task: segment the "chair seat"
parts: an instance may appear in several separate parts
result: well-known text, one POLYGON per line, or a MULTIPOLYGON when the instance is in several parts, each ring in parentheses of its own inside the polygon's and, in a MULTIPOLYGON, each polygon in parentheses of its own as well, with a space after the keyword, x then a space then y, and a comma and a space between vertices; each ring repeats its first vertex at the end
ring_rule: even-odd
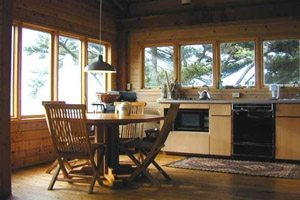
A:
POLYGON ((153 142, 143 141, 142 139, 138 138, 134 138, 126 141, 120 144, 124 146, 124 147, 128 149, 131 148, 135 148, 139 150, 142 150, 147 152, 150 151, 154 144, 153 142))

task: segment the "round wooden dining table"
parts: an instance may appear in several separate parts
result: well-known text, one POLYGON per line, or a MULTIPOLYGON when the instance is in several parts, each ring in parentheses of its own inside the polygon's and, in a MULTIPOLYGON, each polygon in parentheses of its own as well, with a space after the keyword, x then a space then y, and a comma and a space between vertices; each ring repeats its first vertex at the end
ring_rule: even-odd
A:
POLYGON ((159 121, 164 119, 164 116, 148 114, 137 115, 121 116, 117 114, 113 113, 87 113, 87 121, 89 125, 95 125, 95 142, 103 142, 107 145, 107 149, 104 162, 103 169, 103 175, 106 179, 105 184, 113 188, 119 187, 119 185, 124 181, 118 177, 118 174, 122 174, 126 173, 126 169, 128 169, 128 165, 124 166, 120 165, 119 160, 119 125, 125 125, 131 123, 159 122, 159 121))

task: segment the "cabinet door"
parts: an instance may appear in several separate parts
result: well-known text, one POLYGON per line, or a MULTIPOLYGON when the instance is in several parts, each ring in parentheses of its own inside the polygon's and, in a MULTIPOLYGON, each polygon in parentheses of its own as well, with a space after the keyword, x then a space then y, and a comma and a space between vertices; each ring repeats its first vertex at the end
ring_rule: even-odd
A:
POLYGON ((300 147, 299 149, 300 141, 300 133, 299 129, 300 119, 299 117, 277 117, 276 120, 276 155, 275 153, 276 159, 277 159, 300 160, 300 147))
POLYGON ((173 152, 181 153, 202 154, 209 154, 209 134, 204 132, 198 132, 172 131, 169 135, 165 144, 165 146, 162 151, 173 152))
POLYGON ((231 105, 229 104, 211 104, 210 107, 209 131, 210 133, 210 154, 213 155, 220 155, 229 156, 231 155, 232 139, 232 128, 231 109, 231 105))

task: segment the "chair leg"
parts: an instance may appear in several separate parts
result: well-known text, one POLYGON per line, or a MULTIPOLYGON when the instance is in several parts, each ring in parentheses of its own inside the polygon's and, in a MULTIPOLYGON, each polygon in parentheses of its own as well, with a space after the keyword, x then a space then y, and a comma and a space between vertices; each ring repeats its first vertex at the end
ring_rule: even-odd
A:
POLYGON ((147 160, 143 160, 145 161, 142 163, 136 158, 128 151, 125 148, 124 150, 126 153, 130 158, 137 166, 137 168, 127 180, 129 183, 133 181, 136 177, 142 173, 143 174, 150 180, 152 184, 159 185, 159 182, 155 179, 152 176, 147 170, 147 167, 150 165, 145 163, 147 163, 147 160))
POLYGON ((46 173, 50 174, 52 170, 56 168, 58 166, 58 162, 57 159, 47 168, 46 173))
POLYGON ((152 163, 157 169, 166 179, 166 180, 170 181, 171 179, 169 175, 158 165, 158 163, 153 160, 152 163))
POLYGON ((90 163, 93 169, 93 176, 91 181, 90 184, 88 192, 89 194, 93 193, 93 191, 96 181, 100 184, 98 185, 102 185, 102 183, 100 179, 100 173, 101 167, 104 157, 104 153, 98 153, 101 155, 99 156, 100 162, 97 163, 97 166, 92 156, 90 159, 90 163))
POLYGON ((61 166, 58 166, 53 176, 52 177, 52 178, 48 187, 48 190, 52 190, 55 183, 59 174, 61 168, 59 167, 61 166))
POLYGON ((88 192, 89 194, 93 193, 93 189, 97 178, 96 175, 97 177, 97 173, 94 173, 93 178, 92 176, 92 180, 90 184, 88 192))

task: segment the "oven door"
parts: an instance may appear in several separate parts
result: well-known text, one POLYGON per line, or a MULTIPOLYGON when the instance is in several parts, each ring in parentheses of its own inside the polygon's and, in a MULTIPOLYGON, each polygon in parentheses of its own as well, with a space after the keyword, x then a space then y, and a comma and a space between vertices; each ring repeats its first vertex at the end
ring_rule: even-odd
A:
POLYGON ((209 128, 208 109, 180 109, 178 112, 175 122, 174 126, 174 130, 177 131, 195 131, 208 132, 209 128))

